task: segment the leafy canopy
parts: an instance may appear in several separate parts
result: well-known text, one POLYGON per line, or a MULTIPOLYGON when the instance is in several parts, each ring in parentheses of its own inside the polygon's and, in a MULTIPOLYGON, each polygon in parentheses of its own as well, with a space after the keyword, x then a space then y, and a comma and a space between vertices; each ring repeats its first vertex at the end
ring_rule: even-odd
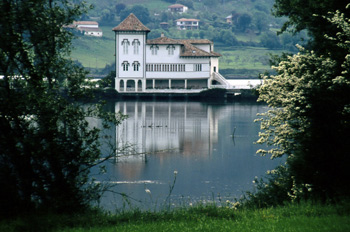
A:
MULTIPOLYGON (((301 196, 305 197, 312 196, 322 199, 337 196, 349 195, 350 193, 346 184, 349 179, 348 167, 350 163, 348 152, 350 148, 350 139, 349 135, 350 129, 350 75, 349 71, 350 65, 350 48, 349 44, 350 36, 350 18, 339 10, 329 16, 322 16, 325 21, 339 32, 335 36, 325 35, 324 40, 345 55, 335 59, 329 54, 321 55, 313 51, 308 51, 301 47, 299 53, 288 57, 274 68, 278 74, 271 76, 264 76, 264 83, 259 90, 260 95, 259 100, 267 102, 270 108, 268 112, 262 114, 260 119, 262 131, 258 143, 273 145, 268 149, 262 149, 257 152, 264 154, 271 154, 272 158, 287 156, 287 166, 289 174, 293 181, 289 194, 293 197, 301 196)), ((349 4, 345 10, 349 10, 349 4)))
POLYGON ((349 18, 350 14, 350 9, 346 8, 348 1, 340 0, 276 0, 272 10, 273 15, 277 17, 282 17, 286 16, 287 20, 281 29, 281 32, 288 31, 295 33, 301 32, 302 30, 306 29, 312 38, 309 45, 311 49, 318 53, 324 54, 329 52, 336 57, 340 55, 338 53, 342 51, 330 41, 324 39, 324 34, 328 34, 334 37, 339 31, 337 27, 336 27, 324 17, 330 12, 339 11, 349 18))
MULTIPOLYGON (((86 120, 87 116, 105 118, 98 107, 87 108, 78 103, 78 100, 87 95, 89 89, 85 81, 86 72, 68 59, 72 35, 67 26, 89 8, 83 4, 75 4, 65 0, 1 0, 0 5, 0 10, 3 14, 0 18, 0 73, 2 77, 0 81, 0 186, 0 216, 15 214, 42 208, 49 210, 73 212, 87 207, 91 200, 98 200, 100 187, 89 178, 90 168, 101 161, 100 151, 99 130, 95 128, 91 129, 86 120)), ((115 124, 120 121, 112 114, 110 118, 115 124)))

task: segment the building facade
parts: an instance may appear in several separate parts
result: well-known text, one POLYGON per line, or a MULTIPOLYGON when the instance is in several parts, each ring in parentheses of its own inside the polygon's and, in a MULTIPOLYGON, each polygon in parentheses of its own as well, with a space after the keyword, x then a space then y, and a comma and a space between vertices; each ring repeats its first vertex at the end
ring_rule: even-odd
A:
POLYGON ((181 14, 186 12, 188 11, 188 7, 184 5, 180 4, 176 4, 168 6, 168 10, 173 13, 177 13, 181 14))
POLYGON ((176 26, 178 30, 195 30, 199 29, 199 24, 200 20, 196 19, 190 19, 183 18, 176 20, 176 26))
POLYGON ((74 27, 83 34, 85 35, 92 36, 101 37, 103 36, 103 32, 102 31, 99 27, 98 22, 94 21, 74 21, 73 23, 73 27, 74 27))
POLYGON ((116 72, 115 83, 115 87, 118 92, 174 92, 179 91, 190 92, 194 92, 219 86, 224 87, 228 84, 227 80, 219 74, 219 60, 220 54, 214 52, 214 46, 212 42, 204 39, 196 40, 183 40, 167 38, 163 35, 159 38, 148 40, 147 35, 151 30, 142 24, 134 14, 131 14, 114 29, 115 35, 116 72))

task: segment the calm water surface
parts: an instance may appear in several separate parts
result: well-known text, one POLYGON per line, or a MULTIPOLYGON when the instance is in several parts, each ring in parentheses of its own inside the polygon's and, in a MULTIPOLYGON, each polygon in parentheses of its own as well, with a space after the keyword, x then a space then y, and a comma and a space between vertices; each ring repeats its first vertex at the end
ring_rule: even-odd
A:
MULTIPOLYGON (((258 139, 259 123, 254 122, 257 113, 265 112, 267 107, 261 104, 245 102, 214 104, 195 102, 176 102, 172 101, 162 102, 127 101, 111 103, 111 110, 124 113, 130 117, 120 125, 105 132, 110 141, 116 146, 121 147, 133 144, 133 150, 120 152, 120 157, 107 165, 107 174, 96 179, 116 185, 112 188, 113 192, 105 192, 100 205, 112 211, 125 206, 126 202, 118 193, 124 193, 130 197, 130 202, 133 207, 149 208, 160 207, 170 204, 174 205, 189 204, 200 201, 224 201, 240 197, 244 191, 253 189, 253 180, 255 176, 262 176, 267 170, 272 169, 282 161, 280 160, 272 160, 268 157, 261 157, 255 153, 261 146, 253 143, 258 139), (176 181, 171 196, 167 200, 176 172, 176 181), (140 155, 127 155, 131 153, 140 155)), ((91 122, 98 126, 98 122, 91 122)))

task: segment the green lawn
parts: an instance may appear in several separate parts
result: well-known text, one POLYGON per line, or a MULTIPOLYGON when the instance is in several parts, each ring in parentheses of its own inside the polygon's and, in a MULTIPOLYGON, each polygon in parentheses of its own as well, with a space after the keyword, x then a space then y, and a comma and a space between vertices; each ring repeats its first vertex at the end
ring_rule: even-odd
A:
MULTIPOLYGON (((171 3, 166 2, 159 0, 154 0, 146 2, 143 0, 138 4, 142 4, 145 7, 149 9, 151 12, 154 11, 158 12, 162 11, 167 10, 169 5, 171 5, 171 3)), ((131 0, 126 0, 129 1, 131 0)))
POLYGON ((244 69, 259 70, 263 69, 270 70, 269 59, 269 54, 281 54, 284 50, 270 50, 265 48, 259 47, 232 47, 230 48, 218 48, 216 49, 222 56, 219 61, 220 61, 220 69, 244 69))
POLYGON ((108 64, 113 63, 115 58, 114 55, 114 49, 115 45, 114 38, 114 32, 112 31, 112 27, 100 27, 103 31, 103 36, 102 38, 86 36, 81 36, 77 38, 73 41, 73 48, 71 56, 72 60, 78 60, 84 67, 89 68, 99 68, 99 69, 103 68, 108 64))
POLYGON ((230 203, 220 206, 215 206, 211 205, 207 206, 202 205, 174 210, 157 212, 128 211, 117 214, 110 214, 99 211, 94 211, 80 215, 45 215, 37 216, 33 215, 13 220, 0 221, 0 231, 48 231, 71 232, 94 231, 103 232, 126 231, 130 232, 137 231, 207 231, 214 232, 224 231, 251 232, 255 231, 260 232, 264 231, 269 232, 273 231, 294 232, 346 232, 350 231, 350 202, 348 201, 333 205, 326 205, 306 203, 296 204, 292 204, 285 206, 262 209, 232 209, 230 203))
POLYGON ((179 212, 165 219, 157 219, 157 217, 151 220, 148 218, 142 219, 142 214, 140 219, 133 221, 121 223, 113 226, 92 227, 88 229, 84 227, 64 230, 65 232, 96 231, 106 232, 121 231, 174 231, 172 232, 185 231, 191 232, 195 231, 206 232, 204 231, 213 232, 213 231, 250 232, 254 231, 261 232, 265 231, 268 232, 274 231, 293 232, 345 232, 350 231, 350 224, 349 215, 339 215, 338 212, 329 209, 325 206, 321 207, 302 206, 299 208, 296 206, 291 206, 287 207, 282 207, 257 210, 248 210, 238 211, 223 209, 204 209, 192 212, 179 212))

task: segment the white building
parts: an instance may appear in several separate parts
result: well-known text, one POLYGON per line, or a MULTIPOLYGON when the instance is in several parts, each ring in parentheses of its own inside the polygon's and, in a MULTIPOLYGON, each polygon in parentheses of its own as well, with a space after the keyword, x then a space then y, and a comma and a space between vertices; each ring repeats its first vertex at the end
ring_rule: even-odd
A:
POLYGON ((181 14, 186 12, 188 11, 188 7, 184 5, 180 4, 176 4, 168 6, 168 10, 173 13, 177 13, 181 14))
POLYGON ((74 21, 73 24, 74 25, 78 28, 97 28, 99 27, 98 22, 94 21, 74 21))
POLYGON ((85 35, 100 37, 104 36, 102 31, 99 27, 98 22, 94 21, 74 21, 73 24, 76 28, 77 30, 81 32, 85 35))
POLYGON ((177 40, 169 38, 163 36, 152 40, 147 40, 147 35, 151 30, 142 24, 134 14, 131 14, 114 29, 115 35, 116 72, 115 87, 118 92, 199 92, 204 89, 208 89, 216 87, 227 87, 229 84, 226 79, 219 74, 219 60, 220 54, 214 52, 214 47, 212 42, 204 39, 196 40, 177 40))
POLYGON ((199 29, 199 21, 201 20, 195 19, 190 19, 183 18, 176 20, 176 26, 178 30, 194 30, 199 29))

